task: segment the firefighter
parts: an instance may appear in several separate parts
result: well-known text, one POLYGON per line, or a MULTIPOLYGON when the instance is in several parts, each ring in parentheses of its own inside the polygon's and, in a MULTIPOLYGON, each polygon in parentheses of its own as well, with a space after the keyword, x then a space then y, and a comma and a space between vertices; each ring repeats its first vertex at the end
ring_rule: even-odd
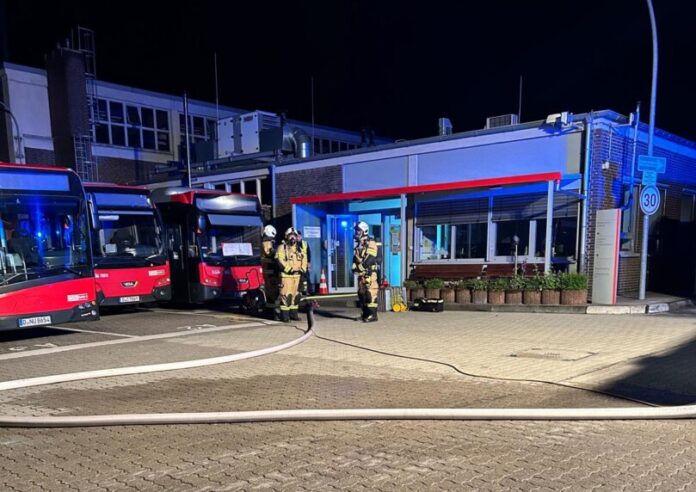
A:
POLYGON ((356 245, 354 250, 353 267, 353 271, 358 277, 358 296, 362 311, 361 318, 363 322, 373 322, 378 320, 377 312, 378 304, 378 281, 377 277, 378 261, 378 246, 375 240, 368 235, 368 227, 367 223, 360 221, 355 226, 355 237, 356 245))
POLYGON ((281 321, 287 322, 290 320, 299 320, 298 308, 299 296, 299 286, 301 277, 307 270, 307 259, 303 254, 297 244, 298 232, 294 227, 289 227, 285 233, 285 239, 278 247, 276 251, 276 259, 280 268, 280 307, 281 321))
POLYGON ((307 241, 303 239, 300 231, 298 230, 297 236, 298 240, 297 245, 298 248, 306 259, 307 263, 306 271, 302 276, 299 290, 302 295, 307 295, 309 292, 309 277, 311 269, 311 250, 307 241))
POLYGON ((271 225, 267 225, 263 230, 262 241, 261 262, 264 281, 267 307, 273 309, 274 318, 277 318, 277 314, 278 286, 279 282, 278 275, 278 267, 275 256, 276 252, 275 240, 277 233, 275 227, 271 225))

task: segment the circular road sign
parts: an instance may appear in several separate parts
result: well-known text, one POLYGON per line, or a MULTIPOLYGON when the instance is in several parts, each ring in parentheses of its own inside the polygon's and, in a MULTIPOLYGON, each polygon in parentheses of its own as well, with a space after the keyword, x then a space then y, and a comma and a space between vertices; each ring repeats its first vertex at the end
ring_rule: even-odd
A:
POLYGON ((650 185, 644 187, 641 192, 640 197, 640 205, 641 209, 645 215, 651 215, 655 213, 659 208, 661 201, 660 193, 656 186, 650 185))

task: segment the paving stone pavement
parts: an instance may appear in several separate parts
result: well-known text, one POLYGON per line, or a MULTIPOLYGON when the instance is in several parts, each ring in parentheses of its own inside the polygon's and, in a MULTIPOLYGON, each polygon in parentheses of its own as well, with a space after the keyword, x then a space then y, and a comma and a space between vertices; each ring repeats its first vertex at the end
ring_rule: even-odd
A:
MULTIPOLYGON (((530 422, 372 422, 368 421, 179 426, 140 426, 78 429, 0 429, 0 487, 7 490, 309 490, 324 489, 435 490, 695 490, 696 424, 690 421, 530 422)), ((634 406, 625 400, 560 386, 466 377, 443 365, 380 354, 314 337, 300 346, 265 357, 191 370, 100 379, 0 392, 0 413, 18 415, 66 415, 176 411, 212 411, 289 408, 390 407, 527 407, 634 406)), ((676 392, 689 396, 693 388, 693 372, 682 362, 696 334, 696 322, 692 318, 446 313, 442 315, 411 314, 383 316, 383 323, 366 325, 339 318, 318 318, 317 334, 327 338, 399 354, 442 360, 471 372, 497 376, 570 382, 590 377, 589 385, 608 372, 618 381, 631 376, 633 384, 656 383, 656 377, 636 378, 636 367, 644 359, 660 358, 662 376, 672 363, 686 371, 676 392), (663 354, 680 354, 674 361, 663 354)), ((268 326, 233 339, 224 333, 198 334, 180 339, 156 342, 151 349, 176 358, 186 349, 191 356, 215 350, 238 350, 301 334, 286 326, 268 326)), ((49 371, 86 355, 66 352, 67 360, 40 356, 21 359, 23 364, 49 371)), ((144 354, 127 343, 122 355, 134 362, 144 354)))

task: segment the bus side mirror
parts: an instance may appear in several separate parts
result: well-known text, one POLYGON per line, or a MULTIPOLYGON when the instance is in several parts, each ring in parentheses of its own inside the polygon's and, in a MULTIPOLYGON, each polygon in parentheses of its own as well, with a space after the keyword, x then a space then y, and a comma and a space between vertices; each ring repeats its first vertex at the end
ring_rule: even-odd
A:
POLYGON ((188 254, 189 258, 197 258, 198 256, 198 247, 194 245, 189 245, 188 248, 188 254))
POLYGON ((95 204, 91 195, 88 197, 87 204, 91 219, 93 229, 98 230, 102 228, 100 220, 98 215, 97 208, 95 204))
POLYGON ((197 226, 198 230, 203 231, 205 231, 207 225, 205 216, 201 214, 202 215, 198 215, 197 220, 197 226))

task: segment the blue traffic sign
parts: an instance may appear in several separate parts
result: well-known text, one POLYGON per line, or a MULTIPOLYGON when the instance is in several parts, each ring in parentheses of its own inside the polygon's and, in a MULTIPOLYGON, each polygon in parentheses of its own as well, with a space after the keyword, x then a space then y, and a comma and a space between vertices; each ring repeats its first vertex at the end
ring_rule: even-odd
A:
POLYGON ((666 170, 666 158, 660 157, 650 156, 644 155, 640 155, 638 159, 638 170, 643 171, 653 171, 657 173, 664 173, 666 170))
POLYGON ((652 215, 660 208, 661 199, 659 191, 657 187, 652 185, 644 187, 641 192, 640 197, 640 205, 641 209, 645 215, 652 215))
POLYGON ((655 171, 647 170, 643 170, 642 175, 642 184, 645 186, 652 185, 656 185, 657 179, 657 174, 655 171))

